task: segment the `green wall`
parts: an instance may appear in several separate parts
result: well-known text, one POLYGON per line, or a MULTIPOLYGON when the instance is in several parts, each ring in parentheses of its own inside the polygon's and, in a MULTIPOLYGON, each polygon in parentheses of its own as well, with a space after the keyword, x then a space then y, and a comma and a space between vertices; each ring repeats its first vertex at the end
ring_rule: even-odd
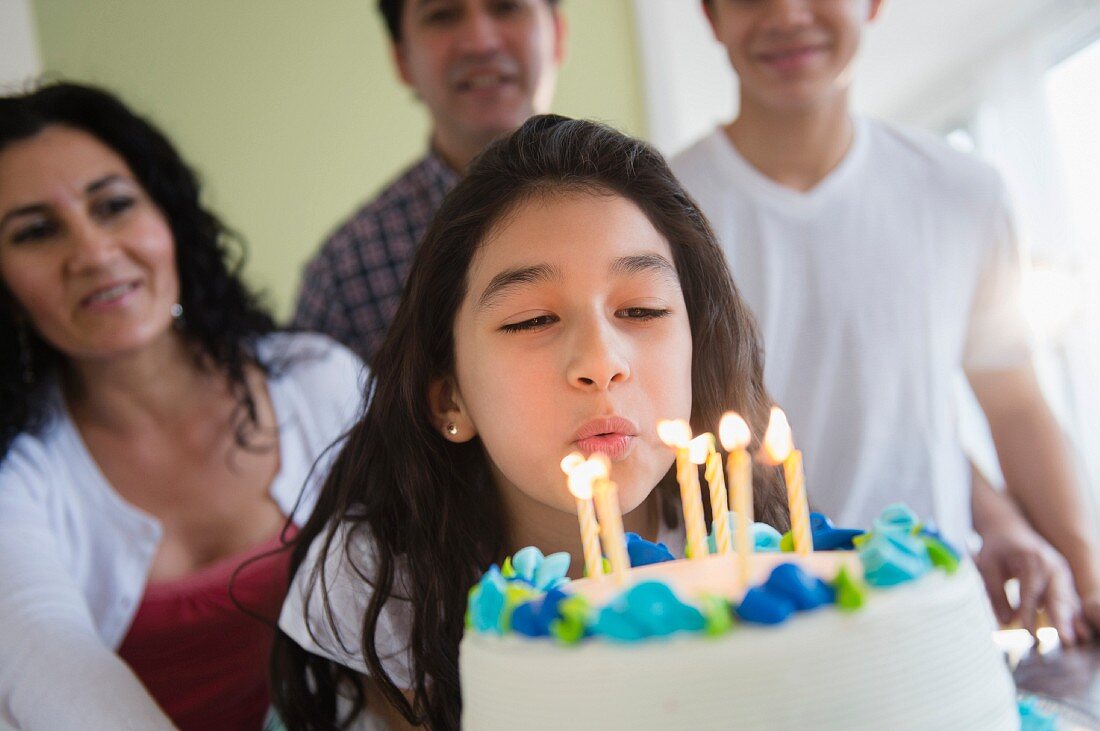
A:
MULTIPOLYGON (((280 317, 290 314, 301 267, 333 226, 423 152, 428 133, 427 117, 407 89, 399 84, 392 69, 387 38, 373 0, 96 0, 33 0, 45 73, 106 85, 163 127, 203 177, 207 202, 247 239, 251 253, 245 272, 250 283, 265 291, 280 317)), ((603 120, 633 134, 644 135, 644 111, 630 0, 566 0, 563 6, 570 23, 569 54, 561 73, 554 112, 603 120)))

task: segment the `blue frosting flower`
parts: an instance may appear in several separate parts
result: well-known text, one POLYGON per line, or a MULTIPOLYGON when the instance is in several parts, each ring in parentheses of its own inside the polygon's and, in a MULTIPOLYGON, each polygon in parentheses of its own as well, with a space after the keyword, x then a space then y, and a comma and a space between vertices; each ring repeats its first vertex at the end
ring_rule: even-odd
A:
POLYGON ((865 532, 857 529, 850 529, 836 528, 830 519, 818 512, 812 512, 810 516, 811 530, 814 550, 820 551, 831 550, 850 550, 854 549, 853 539, 865 532))
POLYGON ((921 538, 910 533, 888 528, 884 531, 875 530, 868 539, 860 544, 859 553, 864 569, 864 578, 871 585, 882 587, 895 585, 919 578, 931 568, 931 560, 924 542, 921 538))
POLYGON ((551 636, 550 628, 553 623, 561 618, 559 612, 559 604, 568 596, 559 589, 551 589, 543 598, 528 602, 517 606, 511 616, 511 627, 516 633, 531 637, 540 637, 551 636))
POLYGON ((784 563, 775 567, 764 584, 749 589, 737 609, 737 614, 743 621, 761 624, 777 624, 787 620, 794 611, 807 611, 835 601, 835 592, 833 588, 818 578, 808 573, 795 563, 784 563))
POLYGON ((768 524, 757 522, 752 525, 754 544, 754 550, 757 552, 779 552, 780 548, 781 535, 778 530, 768 524))
POLYGON ((833 589, 821 579, 808 573, 799 566, 792 563, 784 563, 775 567, 763 587, 769 593, 780 596, 790 601, 798 611, 805 611, 824 605, 833 603, 835 596, 833 589))
POLYGON ((1017 701, 1021 724, 1021 731, 1056 731, 1059 727, 1057 716, 1053 714, 1044 712, 1039 706, 1035 696, 1024 696, 1017 701))
POLYGON ((745 622, 761 624, 778 624, 784 622, 796 611, 796 607, 789 599, 766 590, 761 586, 750 588, 745 594, 740 604, 736 610, 737 615, 745 622))
POLYGON ((918 524, 918 518, 909 507, 901 503, 888 505, 873 522, 873 532, 897 531, 911 533, 918 524))
POLYGON ((493 565, 482 577, 478 584, 471 589, 468 599, 467 624, 479 632, 494 632, 500 635, 503 631, 500 620, 505 601, 505 592, 507 583, 497 566, 493 565))
MULTIPOLYGON (((779 552, 781 535, 774 527, 765 523, 757 522, 751 524, 751 528, 755 552, 779 552)), ((731 541, 735 546, 736 536, 736 515, 731 512, 728 517, 730 528, 731 541)), ((713 526, 708 538, 709 549, 711 553, 717 553, 715 532, 713 526)))
POLYGON ((675 560, 673 556, 664 543, 653 543, 632 532, 627 532, 626 537, 626 546, 631 567, 636 567, 665 562, 675 560))
POLYGON ((706 620, 699 610, 679 600, 673 592, 664 582, 647 581, 636 584, 601 610, 592 629, 593 633, 615 640, 630 642, 652 637, 663 637, 679 631, 700 632, 706 627, 706 620))
POLYGON ((570 561, 570 555, 566 552, 558 552, 545 557, 537 547, 529 546, 518 551, 510 560, 510 566, 514 575, 509 577, 505 570, 504 578, 523 580, 537 590, 544 591, 559 587, 565 583, 570 561))

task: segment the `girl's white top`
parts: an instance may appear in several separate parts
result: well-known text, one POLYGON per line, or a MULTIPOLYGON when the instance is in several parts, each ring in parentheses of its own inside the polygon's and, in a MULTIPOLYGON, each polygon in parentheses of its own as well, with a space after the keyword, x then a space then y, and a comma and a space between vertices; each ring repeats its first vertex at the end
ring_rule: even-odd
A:
MULTIPOLYGON (((280 628, 305 650, 350 668, 366 676, 370 675, 362 653, 362 622, 373 591, 364 577, 372 577, 377 568, 368 527, 360 525, 348 535, 354 524, 346 523, 338 527, 324 561, 324 582, 310 582, 311 574, 321 560, 324 533, 310 545, 309 554, 293 579, 279 619, 280 628), (351 555, 343 550, 347 543, 351 555)), ((412 608, 405 582, 407 570, 399 557, 395 572, 393 592, 384 604, 375 633, 374 643, 384 670, 398 687, 409 690, 413 688, 412 658, 409 652, 412 626, 412 608)), ((661 519, 658 537, 674 555, 683 555, 685 538, 682 526, 669 530, 661 519)), ((381 717, 368 708, 351 727, 354 731, 383 730, 387 728, 381 717)))

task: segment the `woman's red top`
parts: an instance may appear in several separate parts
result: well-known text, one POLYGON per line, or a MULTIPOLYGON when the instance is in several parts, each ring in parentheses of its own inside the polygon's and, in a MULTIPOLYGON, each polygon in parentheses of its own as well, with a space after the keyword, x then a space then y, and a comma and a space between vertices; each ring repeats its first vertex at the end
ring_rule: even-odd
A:
POLYGON ((213 729, 260 731, 269 706, 267 674, 275 624, 287 590, 290 550, 277 550, 283 545, 278 537, 239 556, 227 557, 181 579, 148 585, 139 608, 118 653, 128 663, 156 701, 182 731, 206 731, 213 729))

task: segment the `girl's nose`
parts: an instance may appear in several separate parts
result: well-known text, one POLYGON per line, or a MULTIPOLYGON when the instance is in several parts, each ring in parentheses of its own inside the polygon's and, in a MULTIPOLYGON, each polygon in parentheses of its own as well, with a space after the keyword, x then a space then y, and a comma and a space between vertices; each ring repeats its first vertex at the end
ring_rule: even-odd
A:
POLYGON ((623 345, 610 325, 603 323, 595 323, 587 328, 577 337, 575 346, 576 350, 568 368, 568 379, 571 385, 584 390, 605 390, 616 384, 624 382, 630 378, 630 369, 628 359, 625 355, 623 345))

